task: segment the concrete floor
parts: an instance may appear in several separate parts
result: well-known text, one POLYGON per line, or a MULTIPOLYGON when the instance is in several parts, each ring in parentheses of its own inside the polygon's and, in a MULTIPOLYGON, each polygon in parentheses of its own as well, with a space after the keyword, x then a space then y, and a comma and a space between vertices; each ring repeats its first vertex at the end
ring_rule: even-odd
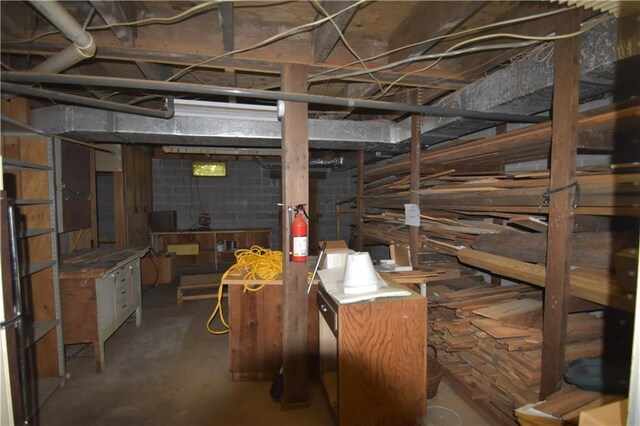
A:
MULTIPOLYGON (((68 376, 65 387, 57 391, 43 406, 40 413, 40 426, 131 425, 302 425, 309 426, 334 424, 328 404, 318 383, 310 383, 310 408, 284 411, 269 396, 270 382, 231 382, 228 370, 228 336, 210 336, 205 329, 205 323, 213 306, 213 300, 189 301, 179 307, 175 305, 175 286, 162 286, 145 291, 143 295, 143 323, 138 329, 131 320, 123 325, 106 343, 106 371, 101 375, 96 375, 92 347, 82 345, 66 346, 68 376)), ((437 396, 429 404, 449 407, 459 414, 464 425, 481 426, 489 425, 442 382, 437 396)))

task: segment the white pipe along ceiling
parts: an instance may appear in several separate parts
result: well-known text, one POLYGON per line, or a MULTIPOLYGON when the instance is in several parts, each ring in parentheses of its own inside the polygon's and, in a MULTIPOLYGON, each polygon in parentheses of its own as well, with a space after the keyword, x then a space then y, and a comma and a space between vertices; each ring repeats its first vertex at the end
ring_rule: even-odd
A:
POLYGON ((96 52, 96 45, 93 38, 69 13, 58 1, 30 0, 30 3, 66 37, 73 43, 62 51, 32 69, 33 72, 56 73, 63 71, 84 60, 93 57, 96 52))

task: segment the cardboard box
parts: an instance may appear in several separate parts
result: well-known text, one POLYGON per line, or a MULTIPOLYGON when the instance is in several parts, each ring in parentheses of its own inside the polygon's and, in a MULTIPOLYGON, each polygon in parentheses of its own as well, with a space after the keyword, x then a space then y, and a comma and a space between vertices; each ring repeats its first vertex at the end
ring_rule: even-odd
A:
MULTIPOLYGON (((322 269, 335 268, 339 267, 344 266, 347 253, 354 252, 349 249, 347 243, 341 239, 336 241, 326 241, 326 245, 324 257, 320 266, 322 269)), ((324 241, 321 245, 325 243, 324 241)))
POLYGON ((627 425, 628 409, 628 399, 624 399, 616 402, 592 409, 581 411, 579 418, 579 426, 623 426, 627 425))
POLYGON ((348 250, 349 248, 347 244, 344 240, 336 240, 334 241, 325 241, 320 243, 321 246, 326 243, 326 245, 325 252, 329 252, 339 250, 348 250))
POLYGON ((141 282, 143 285, 166 284, 171 284, 176 277, 176 253, 162 253, 159 255, 155 256, 151 253, 147 253, 141 260, 141 282))

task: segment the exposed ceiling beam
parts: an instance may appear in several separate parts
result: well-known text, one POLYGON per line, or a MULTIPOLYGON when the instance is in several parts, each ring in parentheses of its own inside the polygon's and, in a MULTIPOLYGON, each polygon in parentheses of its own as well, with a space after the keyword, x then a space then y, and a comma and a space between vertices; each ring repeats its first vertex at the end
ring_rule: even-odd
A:
MULTIPOLYGON (((531 54, 506 68, 501 69, 459 91, 438 100, 434 105, 445 107, 453 106, 483 111, 509 111, 513 113, 530 114, 549 110, 551 106, 553 79, 553 59, 541 62, 536 54, 531 54)), ((605 21, 593 29, 581 35, 580 80, 580 102, 586 102, 612 93, 620 83, 620 76, 625 74, 621 69, 635 69, 640 61, 640 48, 637 43, 632 44, 631 40, 638 40, 640 36, 640 28, 633 20, 630 27, 623 27, 626 23, 609 16, 605 21), (633 28, 628 32, 624 32, 622 28, 633 28), (611 46, 603 50, 602 46, 611 46)), ((423 122, 422 143, 428 145, 452 139, 491 127, 492 123, 455 118, 424 117, 423 122)))
MULTIPOLYGON (((133 2, 120 2, 112 0, 89 0, 105 23, 110 25, 119 23, 132 21, 134 16, 132 8, 133 2)), ((114 35, 126 46, 131 47, 135 46, 136 30, 135 26, 112 26, 110 28, 114 35)))
MULTIPOLYGON (((389 50, 394 49, 421 41, 444 36, 451 33, 469 18, 481 9, 485 5, 484 1, 428 2, 417 2, 416 6, 413 11, 399 27, 389 40, 389 50)), ((388 58, 390 63, 410 57, 424 54, 440 40, 434 40, 391 54, 388 58)))
MULTIPOLYGON (((134 2, 119 2, 112 0, 90 0, 91 3, 105 22, 110 25, 129 21, 133 20, 134 13, 131 7, 134 2)), ((172 68, 167 66, 150 62, 135 61, 135 63, 147 79, 154 80, 164 80, 168 78, 172 75, 172 68)), ((134 47, 136 39, 136 28, 133 26, 116 26, 109 27, 114 35, 127 47, 134 47)))
MULTIPOLYGON (((390 50, 429 38, 439 37, 450 33, 486 4, 482 1, 474 1, 456 2, 447 2, 446 7, 433 2, 418 2, 414 10, 400 26, 398 30, 389 41, 390 50), (425 19, 428 15, 429 19, 425 19)), ((349 84, 339 96, 343 97, 364 98, 374 95, 380 89, 377 84, 357 85, 354 91, 349 84)), ((425 54, 438 40, 434 40, 396 53, 389 56, 389 63, 411 56, 425 54)), ((344 118, 350 115, 351 111, 339 114, 337 118, 344 118)), ((404 66, 394 68, 398 70, 406 67, 404 66)), ((441 95, 444 91, 438 90, 441 95)))
POLYGON ((232 2, 223 2, 218 4, 218 12, 224 52, 227 53, 234 50, 234 25, 233 6, 232 2))
MULTIPOLYGON (((344 86, 338 97, 342 97, 358 99, 365 99, 375 94, 379 90, 379 86, 377 84, 363 83, 351 83, 344 86)), ((352 110, 348 110, 343 112, 339 113, 334 116, 337 119, 343 119, 352 114, 352 110)))
MULTIPOLYGON (((340 37, 339 33, 331 22, 326 22, 314 31, 313 42, 313 46, 314 60, 316 64, 324 63, 337 43, 340 37)), ((346 1, 334 1, 322 0, 321 5, 330 16, 350 6, 357 2, 352 0, 346 1)), ((334 18, 333 21, 342 33, 358 8, 354 7, 350 9, 334 18)), ((316 21, 326 17, 321 13, 316 16, 316 21)))
POLYGON ((149 62, 136 61, 136 64, 140 70, 145 76, 147 79, 154 80, 166 80, 172 76, 173 72, 171 66, 165 65, 149 62))
MULTIPOLYGON (((211 57, 201 55, 125 47, 99 46, 94 58, 103 60, 152 62, 177 66, 186 66, 205 61, 211 57)), ((279 75, 281 70, 281 62, 276 58, 270 61, 235 57, 225 57, 209 63, 199 65, 196 69, 234 70, 279 75)), ((450 77, 451 73, 436 70, 423 73, 417 73, 403 79, 398 85, 412 87, 433 85, 446 90, 457 90, 474 81, 467 79, 459 79, 454 76, 450 77)), ((2 53, 26 55, 41 55, 47 57, 59 52, 65 46, 61 44, 39 43, 29 43, 20 45, 2 44, 2 53)), ((405 73, 389 71, 376 73, 377 78, 383 83, 392 83, 405 73)), ((314 65, 309 67, 309 73, 314 74, 332 70, 333 66, 314 65)), ((345 81, 366 82, 372 81, 370 77, 365 74, 344 79, 345 81)), ((343 71, 362 70, 358 66, 344 67, 343 71)))

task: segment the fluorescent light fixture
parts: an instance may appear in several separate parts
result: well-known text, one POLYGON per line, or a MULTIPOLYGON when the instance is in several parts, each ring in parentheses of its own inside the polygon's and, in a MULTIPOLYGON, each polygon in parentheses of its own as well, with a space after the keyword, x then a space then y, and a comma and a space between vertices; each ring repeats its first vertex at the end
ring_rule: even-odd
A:
POLYGON ((246 104, 202 101, 190 100, 174 99, 175 116, 219 118, 237 119, 259 121, 278 121, 277 106, 257 105, 246 104))
POLYGON ((196 154, 211 155, 258 156, 280 156, 282 151, 278 148, 233 148, 215 147, 193 146, 163 146, 162 149, 164 153, 173 154, 196 154))

